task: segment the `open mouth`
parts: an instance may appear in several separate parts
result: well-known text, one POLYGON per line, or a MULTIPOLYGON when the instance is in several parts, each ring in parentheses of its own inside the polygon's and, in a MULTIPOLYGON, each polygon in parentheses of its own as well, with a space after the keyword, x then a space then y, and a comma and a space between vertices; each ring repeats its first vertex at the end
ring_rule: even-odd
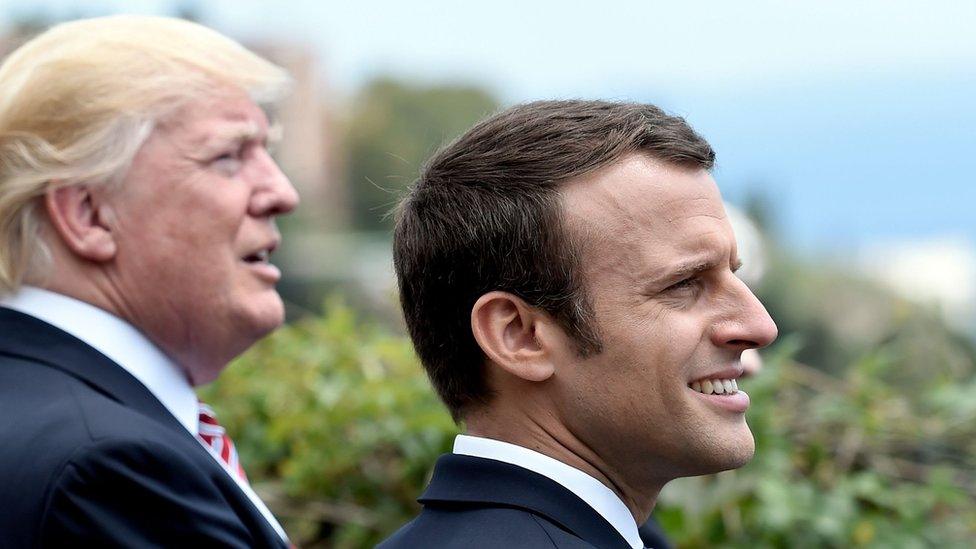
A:
POLYGON ((275 265, 270 262, 270 258, 277 247, 277 240, 263 248, 257 250, 241 258, 241 261, 247 265, 250 271, 266 281, 272 283, 276 283, 281 277, 281 272, 275 265))
POLYGON ((701 395, 698 399, 726 412, 738 415, 745 413, 750 404, 749 394, 738 389, 737 378, 742 376, 742 368, 732 367, 719 372, 713 372, 706 375, 709 377, 703 377, 688 383, 688 388, 701 395))
POLYGON ((736 379, 708 379, 704 380, 696 380, 688 385, 693 390, 708 395, 732 395, 739 392, 736 379))
POLYGON ((243 260, 247 263, 257 264, 262 263, 268 263, 270 256, 270 249, 264 249, 243 258, 243 260))

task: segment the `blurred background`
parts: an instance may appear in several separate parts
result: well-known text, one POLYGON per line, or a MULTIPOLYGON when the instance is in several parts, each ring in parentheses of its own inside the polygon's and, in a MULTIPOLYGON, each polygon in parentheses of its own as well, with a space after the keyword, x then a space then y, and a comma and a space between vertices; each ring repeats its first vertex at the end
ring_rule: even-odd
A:
POLYGON ((781 337, 746 388, 754 398, 749 418, 757 439, 757 458, 742 470, 674 482, 664 490, 655 515, 678 547, 971 547, 976 534, 976 191, 971 168, 976 152, 976 3, 970 1, 670 2, 635 1, 343 2, 0 0, 0 57, 51 23, 117 12, 163 14, 191 18, 229 35, 288 69, 296 80, 295 92, 278 113, 286 130, 277 158, 304 198, 299 211, 281 222, 285 243, 276 256, 286 275, 280 287, 289 311, 290 325, 257 346, 204 391, 235 438, 255 485, 301 547, 370 547, 414 514, 434 458, 449 448, 457 428, 438 404, 405 338, 397 306, 389 245, 392 207, 430 153, 482 117, 504 106, 533 99, 582 97, 646 101, 685 117, 718 151, 715 177, 735 214, 749 281, 779 324, 781 337))

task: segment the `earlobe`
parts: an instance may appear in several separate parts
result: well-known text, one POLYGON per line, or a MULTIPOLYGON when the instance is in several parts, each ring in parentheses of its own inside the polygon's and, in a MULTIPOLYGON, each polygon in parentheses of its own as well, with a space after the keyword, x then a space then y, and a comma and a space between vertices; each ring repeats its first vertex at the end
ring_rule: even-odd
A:
POLYGON ((472 332, 478 344, 491 362, 510 374, 527 381, 540 382, 549 379, 555 371, 549 350, 537 336, 537 325, 544 320, 544 314, 526 304, 522 299, 506 292, 494 291, 481 296, 472 308, 471 321, 472 332))
POLYGON ((54 230, 68 249, 78 256, 88 261, 103 262, 113 259, 116 255, 117 247, 110 224, 112 214, 110 206, 106 204, 99 204, 88 185, 55 186, 47 191, 44 198, 45 210, 54 230))

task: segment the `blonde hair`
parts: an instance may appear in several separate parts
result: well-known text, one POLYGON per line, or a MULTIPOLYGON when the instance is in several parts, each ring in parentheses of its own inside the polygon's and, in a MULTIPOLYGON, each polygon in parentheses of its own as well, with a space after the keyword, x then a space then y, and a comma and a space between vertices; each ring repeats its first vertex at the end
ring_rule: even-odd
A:
POLYGON ((178 19, 161 17, 122 15, 66 22, 49 29, 13 52, 0 67, 0 294, 17 290, 27 276, 45 270, 50 255, 40 234, 44 221, 40 199, 52 185, 107 184, 121 180, 142 144, 162 118, 187 101, 214 93, 219 87, 232 86, 245 91, 257 104, 266 106, 283 98, 291 82, 285 70, 255 55, 236 42, 201 25, 178 19))

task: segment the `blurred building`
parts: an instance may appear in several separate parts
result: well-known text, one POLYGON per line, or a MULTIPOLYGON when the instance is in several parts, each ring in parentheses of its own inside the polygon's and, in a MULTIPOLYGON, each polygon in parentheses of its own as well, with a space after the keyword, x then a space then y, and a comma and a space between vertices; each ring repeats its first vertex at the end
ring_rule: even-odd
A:
POLYGON ((294 79, 294 88, 276 113, 283 127, 283 138, 275 154, 277 160, 302 197, 301 205, 295 215, 301 222, 303 230, 315 232, 344 230, 348 227, 350 216, 347 194, 343 184, 342 165, 340 161, 338 127, 330 108, 329 93, 318 59, 309 45, 278 42, 245 45, 249 48, 286 69, 294 79))
POLYGON ((333 293, 341 293, 357 306, 381 310, 388 316, 394 303, 390 298, 393 283, 392 264, 388 241, 350 233, 352 215, 343 145, 344 123, 333 109, 341 102, 330 90, 317 56, 309 45, 277 41, 244 43, 248 48, 286 69, 294 80, 292 92, 286 97, 275 114, 283 128, 282 139, 275 153, 276 160, 301 195, 301 202, 296 212, 280 221, 286 237, 276 257, 286 276, 279 288, 289 307, 290 318, 317 310, 326 296, 333 293))
POLYGON ((761 282, 767 267, 767 253, 765 240, 758 225, 746 213, 735 206, 726 202, 725 209, 736 238, 738 256, 742 264, 736 275, 750 286, 755 287, 761 282))
POLYGON ((310 45, 277 41, 244 43, 248 48, 286 69, 294 80, 294 87, 275 113, 283 128, 282 140, 274 155, 302 198, 297 212, 280 221, 286 236, 276 258, 286 276, 279 288, 288 305, 292 316, 317 310, 326 296, 337 292, 357 307, 379 312, 382 317, 395 317, 394 280, 389 240, 383 235, 358 234, 351 231, 352 205, 349 192, 344 141, 346 120, 336 114, 341 101, 328 87, 324 70, 310 45))
POLYGON ((881 282, 906 299, 937 308, 947 322, 957 329, 976 336, 976 245, 964 238, 945 237, 926 240, 916 240, 878 244, 862 251, 858 261, 859 267, 864 273, 881 282))
POLYGON ((44 26, 31 22, 26 22, 16 25, 6 33, 0 34, 0 61, 2 61, 6 56, 33 36, 45 28, 44 26))

